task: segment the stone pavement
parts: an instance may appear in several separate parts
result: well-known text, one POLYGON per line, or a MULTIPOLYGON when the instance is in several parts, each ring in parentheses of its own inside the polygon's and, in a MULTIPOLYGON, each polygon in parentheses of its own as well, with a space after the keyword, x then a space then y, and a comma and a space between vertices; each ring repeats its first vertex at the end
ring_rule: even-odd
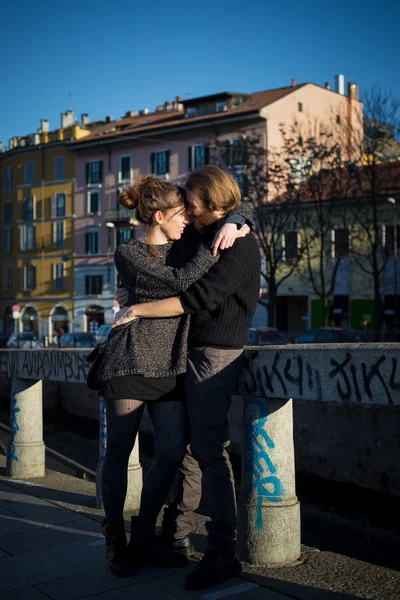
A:
MULTIPOLYGON (((182 583, 187 570, 140 568, 136 576, 129 578, 116 578, 110 574, 106 565, 104 540, 99 525, 103 513, 95 508, 95 484, 49 470, 45 478, 26 482, 11 481, 0 475, 0 600, 75 600, 89 598, 100 600, 164 600, 198 598, 209 600, 228 598, 235 600, 349 600, 353 599, 378 600, 400 600, 400 572, 329 552, 323 552, 310 548, 304 548, 305 562, 297 567, 273 568, 244 566, 243 575, 215 588, 198 592, 184 592, 182 583)), ((193 536, 198 558, 205 545, 204 517, 196 514, 196 532, 193 536)), ((4 475, 4 457, 0 456, 0 473, 4 475)))

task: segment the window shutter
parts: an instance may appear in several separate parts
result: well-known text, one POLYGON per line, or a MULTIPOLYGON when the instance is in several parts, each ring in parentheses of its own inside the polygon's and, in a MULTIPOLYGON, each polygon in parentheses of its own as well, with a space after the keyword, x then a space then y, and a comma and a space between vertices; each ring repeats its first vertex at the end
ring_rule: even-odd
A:
POLYGON ((89 276, 85 276, 85 295, 89 295, 89 276))
POLYGON ((204 164, 207 165, 209 164, 209 150, 210 150, 208 145, 205 145, 204 150, 204 164))
POLYGON ((88 254, 89 252, 89 235, 87 232, 85 235, 85 253, 88 254))
POLYGON ((24 250, 24 226, 22 226, 20 230, 20 249, 23 250, 24 250))
POLYGON ((101 183, 103 178, 103 161, 99 161, 99 183, 101 183))
POLYGON ((86 163, 86 184, 89 184, 89 176, 90 170, 89 172, 90 167, 90 163, 86 163))
POLYGON ((34 225, 32 228, 32 247, 33 249, 36 248, 36 228, 34 225))
POLYGON ((51 199, 51 216, 54 217, 56 216, 56 210, 57 200, 56 202, 57 195, 55 194, 54 193, 51 199))
POLYGON ((151 155, 151 173, 154 174, 155 174, 155 152, 152 152, 151 155))
POLYGON ((36 266, 32 266, 32 289, 35 290, 36 288, 36 266))
POLYGON ((166 173, 169 173, 170 169, 170 152, 168 149, 165 153, 165 159, 166 169, 166 173))
POLYGON ((193 167, 193 159, 192 161, 193 148, 194 147, 190 146, 188 148, 188 170, 191 171, 193 167))

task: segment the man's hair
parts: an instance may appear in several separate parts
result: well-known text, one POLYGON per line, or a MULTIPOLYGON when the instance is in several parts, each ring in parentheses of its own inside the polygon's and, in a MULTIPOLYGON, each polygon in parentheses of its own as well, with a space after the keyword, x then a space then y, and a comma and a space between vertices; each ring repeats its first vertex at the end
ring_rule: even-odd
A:
POLYGON ((239 206, 241 198, 240 190, 238 185, 231 175, 215 165, 209 165, 191 173, 186 183, 186 188, 196 194, 199 198, 207 211, 222 211, 225 215, 239 206))

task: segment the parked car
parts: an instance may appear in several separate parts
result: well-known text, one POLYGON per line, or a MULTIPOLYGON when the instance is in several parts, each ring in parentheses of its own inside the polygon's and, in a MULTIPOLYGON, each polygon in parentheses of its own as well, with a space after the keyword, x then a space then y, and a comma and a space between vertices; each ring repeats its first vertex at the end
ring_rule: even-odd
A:
POLYGON ((105 324, 100 326, 97 330, 95 334, 96 346, 97 346, 103 343, 107 340, 109 334, 113 326, 109 324, 105 324))
POLYGON ((59 341, 59 346, 62 348, 70 347, 81 348, 92 348, 96 346, 96 341, 95 336, 91 333, 66 333, 62 335, 59 341))
POLYGON ((6 344, 7 348, 20 348, 24 349, 33 348, 43 348, 43 343, 38 339, 37 335, 33 332, 15 332, 10 335, 6 344))
POLYGON ((314 328, 303 332, 297 336, 296 343, 301 344, 328 343, 357 343, 364 340, 364 339, 360 331, 342 328, 330 328, 314 328))
POLYGON ((279 331, 275 328, 250 328, 248 338, 248 344, 257 346, 266 345, 279 345, 288 344, 289 340, 285 334, 279 331))

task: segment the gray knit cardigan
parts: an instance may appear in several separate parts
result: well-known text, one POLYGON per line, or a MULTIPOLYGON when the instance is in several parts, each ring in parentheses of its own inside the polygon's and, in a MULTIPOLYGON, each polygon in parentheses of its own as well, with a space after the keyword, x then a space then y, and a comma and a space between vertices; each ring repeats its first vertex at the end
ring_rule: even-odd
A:
MULTIPOLYGON (((103 352, 103 358, 99 373, 99 380, 103 382, 115 377, 133 374, 140 374, 146 377, 163 377, 176 375, 186 371, 187 345, 189 326, 189 315, 184 315, 179 317, 156 319, 139 319, 127 324, 113 328, 110 333, 103 352)), ((142 242, 129 239, 116 249, 114 257, 116 267, 120 275, 123 286, 129 291, 129 305, 175 296, 186 290, 191 284, 197 280, 216 263, 219 257, 213 257, 207 246, 201 244, 194 258, 180 269, 164 265, 173 242, 156 247, 160 257, 155 258, 149 254, 149 247, 142 242)))

